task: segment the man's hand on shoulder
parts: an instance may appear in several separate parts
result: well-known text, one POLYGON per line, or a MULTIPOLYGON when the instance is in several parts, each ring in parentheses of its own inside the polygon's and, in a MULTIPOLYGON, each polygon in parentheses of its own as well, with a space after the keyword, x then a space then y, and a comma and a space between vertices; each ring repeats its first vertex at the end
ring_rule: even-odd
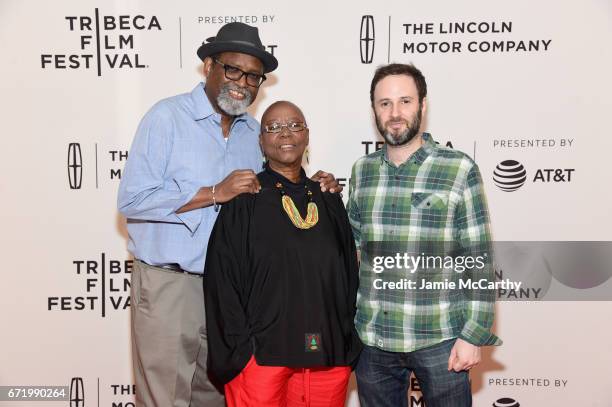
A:
POLYGON ((310 179, 316 182, 319 182, 322 192, 328 191, 332 193, 342 193, 343 188, 338 182, 335 178, 333 174, 324 171, 318 170, 310 179))

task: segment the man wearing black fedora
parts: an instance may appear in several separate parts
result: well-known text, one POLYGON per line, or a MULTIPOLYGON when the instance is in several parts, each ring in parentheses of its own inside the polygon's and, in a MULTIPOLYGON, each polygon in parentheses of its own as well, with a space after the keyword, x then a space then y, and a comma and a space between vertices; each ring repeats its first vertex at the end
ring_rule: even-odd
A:
MULTIPOLYGON (((209 378, 206 369, 207 343, 202 285, 205 281, 204 266, 208 242, 220 205, 243 193, 258 193, 260 186, 255 174, 262 169, 262 155, 258 141, 260 124, 245 111, 255 99, 266 74, 278 68, 278 60, 264 49, 257 28, 238 22, 222 26, 216 37, 210 38, 198 48, 197 54, 203 62, 203 71, 206 81, 199 84, 190 92, 165 99, 155 104, 143 117, 131 147, 118 192, 118 209, 126 217, 129 236, 128 248, 135 258, 131 284, 132 348, 137 406, 223 406, 224 400, 209 378)), ((332 175, 319 171, 312 178, 320 182, 321 189, 337 193, 342 189, 332 175)))

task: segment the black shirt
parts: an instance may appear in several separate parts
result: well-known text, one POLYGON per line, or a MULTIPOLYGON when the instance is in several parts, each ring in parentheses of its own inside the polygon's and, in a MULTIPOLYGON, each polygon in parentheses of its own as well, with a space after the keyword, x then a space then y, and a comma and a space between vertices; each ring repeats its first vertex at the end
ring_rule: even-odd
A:
POLYGON ((223 383, 227 383, 241 371, 253 354, 259 365, 297 367, 334 366, 347 366, 355 362, 361 348, 353 323, 358 282, 358 270, 355 248, 349 221, 339 194, 322 193, 318 184, 308 179, 303 172, 299 183, 293 183, 267 167, 258 177, 263 189, 257 194, 244 194, 223 205, 209 241, 205 271, 206 314, 209 346, 208 358, 210 372, 223 383), (319 220, 315 226, 306 230, 295 227, 282 207, 280 190, 274 185, 280 181, 285 192, 293 199, 304 219, 308 201, 306 184, 313 194, 312 199, 318 206, 319 220))

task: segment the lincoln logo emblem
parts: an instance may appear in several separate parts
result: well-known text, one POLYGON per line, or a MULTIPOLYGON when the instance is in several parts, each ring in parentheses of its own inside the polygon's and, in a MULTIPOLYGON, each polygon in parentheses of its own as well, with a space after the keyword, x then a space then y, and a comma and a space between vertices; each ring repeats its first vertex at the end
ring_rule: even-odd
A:
POLYGON ((70 407, 84 407, 84 390, 83 379, 80 377, 74 377, 71 379, 70 390, 70 407))
POLYGON ((79 143, 70 143, 68 147, 68 160, 67 158, 68 176, 70 189, 80 189, 82 180, 82 157, 80 145, 79 143))
POLYGON ((360 37, 360 48, 361 62, 365 64, 370 64, 373 60, 375 39, 374 20, 373 15, 364 15, 361 20, 360 37))

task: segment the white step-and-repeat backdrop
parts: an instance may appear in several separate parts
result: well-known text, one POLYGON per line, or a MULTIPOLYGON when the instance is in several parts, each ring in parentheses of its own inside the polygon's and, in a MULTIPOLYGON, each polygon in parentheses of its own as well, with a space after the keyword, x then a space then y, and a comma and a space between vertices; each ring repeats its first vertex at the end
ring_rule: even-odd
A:
MULTIPOLYGON (((31 403, 0 401, 0 406, 50 405, 77 406, 132 406, 134 393, 130 359, 129 324, 130 257, 126 250, 125 220, 116 210, 117 188, 136 126, 148 107, 163 97, 190 91, 202 78, 196 47, 228 21, 240 21, 256 25, 268 50, 278 57, 280 65, 263 87, 250 112, 258 118, 269 103, 288 98, 303 108, 311 127, 309 172, 325 168, 347 184, 351 166, 357 158, 380 147, 369 104, 369 87, 374 68, 388 62, 412 62, 424 72, 429 86, 427 129, 441 143, 469 154, 479 163, 486 186, 497 241, 612 241, 612 201, 610 168, 612 143, 609 121, 612 114, 612 6, 609 0, 396 1, 309 2, 265 1, 56 1, 0 0, 1 178, 0 386, 67 385, 77 397, 71 401, 31 403), (514 169, 520 180, 521 165, 527 176, 518 189, 505 192, 496 183, 495 170, 514 169)), ((484 350, 485 361, 471 373, 476 406, 612 406, 612 327, 611 297, 610 262, 588 282, 549 274, 547 283, 574 290, 559 301, 548 301, 534 288, 504 295, 520 301, 499 301, 495 331, 505 342, 502 347, 484 350), (599 289, 597 298, 588 296, 591 289, 599 289)), ((412 393, 410 406, 424 406, 418 392, 412 393)), ((347 405, 359 406, 353 384, 347 405)), ((529 260, 513 262, 519 270, 529 260)))

